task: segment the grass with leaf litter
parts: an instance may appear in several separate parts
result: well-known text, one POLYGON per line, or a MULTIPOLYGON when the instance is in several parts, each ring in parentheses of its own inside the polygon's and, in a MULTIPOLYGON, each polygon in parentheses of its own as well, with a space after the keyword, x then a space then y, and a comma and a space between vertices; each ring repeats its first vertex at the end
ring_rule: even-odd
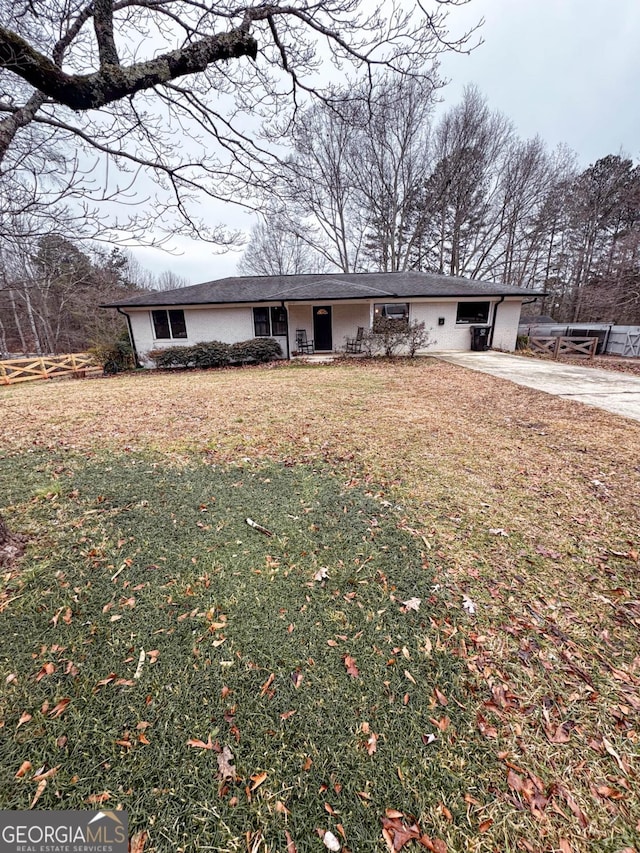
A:
POLYGON ((335 840, 346 852, 393 849, 619 851, 637 850, 640 815, 636 779, 639 700, 638 471, 640 432, 633 422, 439 363, 421 360, 413 363, 342 365, 141 376, 13 389, 3 396, 4 445, 0 468, 4 515, 12 528, 29 536, 26 555, 5 576, 0 654, 3 662, 0 799, 3 809, 126 807, 137 846, 149 850, 320 851, 335 840), (248 526, 249 517, 273 535, 248 526))

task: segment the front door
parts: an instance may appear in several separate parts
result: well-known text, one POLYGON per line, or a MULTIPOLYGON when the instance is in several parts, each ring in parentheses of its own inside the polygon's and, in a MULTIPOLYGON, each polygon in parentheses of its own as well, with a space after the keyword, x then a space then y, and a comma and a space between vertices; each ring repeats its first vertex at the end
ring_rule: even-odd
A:
POLYGON ((313 313, 314 335, 314 345, 316 350, 323 351, 330 351, 333 349, 332 336, 332 311, 331 306, 313 306, 313 313))

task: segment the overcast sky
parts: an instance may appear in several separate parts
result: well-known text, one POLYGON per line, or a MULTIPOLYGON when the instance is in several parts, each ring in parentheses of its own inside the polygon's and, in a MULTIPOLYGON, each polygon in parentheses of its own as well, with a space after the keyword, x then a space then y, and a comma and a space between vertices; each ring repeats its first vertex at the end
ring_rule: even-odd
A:
MULTIPOLYGON (((640 0, 471 0, 468 5, 451 11, 450 30, 455 34, 485 18, 481 33, 484 43, 469 55, 449 55, 442 60, 442 72, 451 81, 443 91, 446 107, 457 103, 466 84, 475 84, 486 97, 491 108, 499 110, 512 119, 521 137, 541 136, 551 149, 563 142, 576 152, 580 166, 586 166, 607 154, 623 152, 640 162, 640 0)), ((193 283, 234 275, 239 253, 214 256, 210 247, 195 242, 182 244, 183 255, 171 256, 158 250, 134 250, 139 263, 157 274, 168 268, 193 283)), ((211 210, 213 222, 230 221, 236 226, 250 228, 253 221, 248 214, 222 206, 211 210)))

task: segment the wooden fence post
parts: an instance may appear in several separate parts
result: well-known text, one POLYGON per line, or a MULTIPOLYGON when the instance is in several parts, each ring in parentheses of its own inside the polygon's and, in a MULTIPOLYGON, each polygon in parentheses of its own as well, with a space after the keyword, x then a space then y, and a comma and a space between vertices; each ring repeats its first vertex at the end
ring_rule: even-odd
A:
POLYGON ((559 356, 560 346, 562 338, 563 337, 559 336, 556 339, 553 352, 553 357, 556 361, 557 360, 559 356))

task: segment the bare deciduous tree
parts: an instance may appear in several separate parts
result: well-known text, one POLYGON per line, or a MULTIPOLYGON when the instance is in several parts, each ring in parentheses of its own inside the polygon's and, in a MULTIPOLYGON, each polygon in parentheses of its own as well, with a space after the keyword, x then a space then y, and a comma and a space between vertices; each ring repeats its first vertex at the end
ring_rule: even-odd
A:
POLYGON ((447 35, 447 8, 460 0, 438 0, 437 10, 427 14, 418 3, 407 6, 393 0, 371 5, 361 0, 296 0, 288 4, 223 0, 212 5, 195 0, 54 0, 38 5, 28 0, 0 0, 0 161, 3 179, 13 188, 5 214, 15 227, 16 217, 36 216, 43 193, 58 204, 81 196, 87 206, 84 216, 97 217, 93 203, 115 198, 133 203, 149 197, 146 222, 134 214, 110 222, 107 237, 133 234, 141 239, 152 234, 152 227, 173 231, 180 225, 190 234, 233 243, 234 233, 204 225, 196 213, 198 196, 248 203, 253 192, 268 183, 279 152, 264 136, 278 132, 310 95, 338 108, 336 94, 318 68, 330 62, 341 73, 383 66, 399 74, 428 75, 429 62, 443 50, 468 48, 471 34, 453 40, 447 35), (154 185, 139 182, 146 174, 154 185))
POLYGON ((317 273, 325 271, 327 267, 325 259, 306 244, 299 236, 300 229, 292 225, 289 219, 276 212, 267 212, 264 217, 252 230, 250 240, 237 267, 239 275, 287 275, 317 273))

